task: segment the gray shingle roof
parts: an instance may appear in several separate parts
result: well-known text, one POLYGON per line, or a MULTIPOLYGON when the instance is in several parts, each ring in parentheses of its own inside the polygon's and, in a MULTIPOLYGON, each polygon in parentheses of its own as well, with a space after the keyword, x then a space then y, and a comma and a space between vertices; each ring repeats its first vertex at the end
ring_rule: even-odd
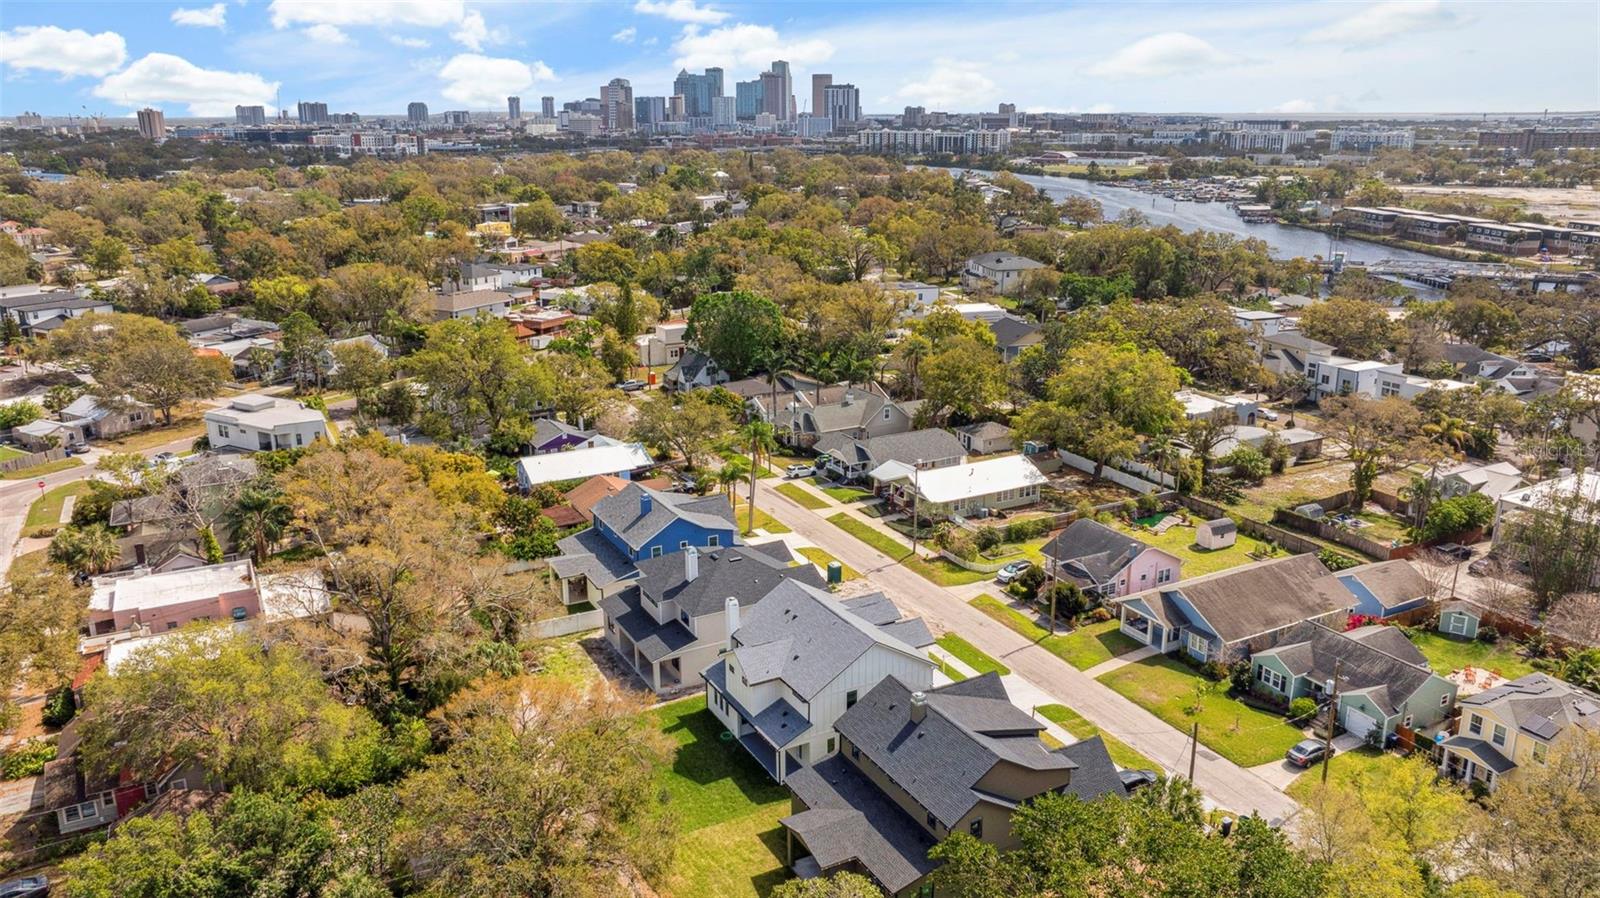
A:
POLYGON ((1445 740, 1443 746, 1472 754, 1497 773, 1505 773, 1515 768, 1516 764, 1509 760, 1490 744, 1482 740, 1466 736, 1457 735, 1445 740))
POLYGON ((742 546, 699 551, 698 576, 692 581, 685 580, 686 563, 683 551, 638 561, 636 566, 641 577, 640 590, 658 603, 672 601, 693 617, 724 611, 727 597, 735 597, 742 607, 749 607, 760 601, 782 582, 792 580, 819 588, 825 585, 823 577, 813 565, 787 566, 759 548, 742 546))
POLYGON ((781 823, 798 837, 825 871, 856 861, 894 895, 937 867, 927 856, 935 841, 925 830, 842 756, 836 755, 812 767, 803 768, 787 776, 786 783, 807 810, 781 819, 781 823))
POLYGON ((595 431, 581 429, 552 418, 540 418, 534 422, 534 434, 532 442, 536 446, 542 446, 562 436, 575 436, 586 440, 596 435, 595 431))
POLYGON ((561 554, 549 561, 550 568, 559 578, 566 579, 582 574, 595 586, 602 588, 635 575, 635 567, 632 561, 618 550, 604 535, 591 528, 557 541, 561 554))
POLYGON ((997 345, 1001 348, 1010 347, 1038 334, 1042 331, 1038 324, 1015 315, 1008 314, 989 323, 989 327, 995 336, 997 345))
POLYGON ((820 453, 825 452, 851 464, 864 464, 869 469, 892 459, 912 466, 918 461, 931 462, 964 456, 965 450, 957 438, 949 431, 941 428, 925 428, 906 432, 866 438, 857 440, 842 433, 829 433, 820 438, 814 448, 820 453))
POLYGON ((651 662, 659 661, 694 644, 697 637, 675 619, 662 625, 642 607, 638 586, 631 586, 622 591, 607 597, 602 601, 601 606, 607 617, 627 634, 644 657, 651 662))
POLYGON ((1496 714, 1513 722, 1518 728, 1548 740, 1568 726, 1574 726, 1593 731, 1600 731, 1600 696, 1542 673, 1533 673, 1461 700, 1462 706, 1490 707, 1496 714))
POLYGON ((957 429, 961 432, 969 434, 980 439, 994 439, 1010 437, 1013 431, 1010 427, 995 421, 985 421, 966 425, 957 429))
POLYGON ((1229 644, 1355 606, 1354 597, 1331 576, 1315 555, 1303 554, 1227 570, 1115 599, 1120 604, 1138 601, 1152 608, 1168 625, 1195 625, 1208 628, 1229 644), (1204 621, 1192 621, 1165 595, 1179 594, 1203 616, 1204 621))
POLYGON ((1072 522, 1060 533, 1042 547, 1042 554, 1061 563, 1070 563, 1079 567, 1096 583, 1103 583, 1128 564, 1148 547, 1144 542, 1086 518, 1072 522))
POLYGON ((1341 692, 1365 692, 1389 715, 1397 714, 1404 703, 1434 676, 1422 655, 1396 627, 1377 626, 1341 633, 1320 625, 1310 623, 1306 640, 1255 653, 1259 656, 1276 656, 1296 675, 1322 682, 1332 678, 1337 663, 1341 692))
POLYGON ((653 490, 635 483, 631 483, 616 493, 597 502, 592 510, 596 521, 603 523, 636 551, 668 526, 678 520, 685 520, 702 527, 715 530, 737 530, 732 509, 725 497, 718 495, 701 497, 688 494, 653 490), (645 500, 648 496, 649 508, 645 509, 645 500))
POLYGON ((1002 271, 1023 271, 1037 269, 1045 267, 1042 263, 1010 253, 1000 252, 990 252, 973 257, 969 262, 985 268, 1002 271))
POLYGON ((1092 801, 1103 796, 1126 798, 1127 792, 1119 775, 1118 768, 1109 756, 1108 750, 1101 736, 1097 735, 1060 749, 1055 752, 1076 764, 1067 791, 1080 797, 1085 801, 1092 801))

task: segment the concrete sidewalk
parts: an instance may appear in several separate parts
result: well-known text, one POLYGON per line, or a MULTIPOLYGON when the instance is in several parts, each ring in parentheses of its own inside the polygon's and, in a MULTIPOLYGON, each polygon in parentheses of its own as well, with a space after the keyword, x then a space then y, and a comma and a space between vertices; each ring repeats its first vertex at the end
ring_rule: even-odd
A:
POLYGON ((1087 676, 1097 679, 1105 674, 1130 664, 1135 663, 1160 654, 1159 650, 1154 647, 1147 645, 1135 650, 1107 660, 1085 671, 1087 676))

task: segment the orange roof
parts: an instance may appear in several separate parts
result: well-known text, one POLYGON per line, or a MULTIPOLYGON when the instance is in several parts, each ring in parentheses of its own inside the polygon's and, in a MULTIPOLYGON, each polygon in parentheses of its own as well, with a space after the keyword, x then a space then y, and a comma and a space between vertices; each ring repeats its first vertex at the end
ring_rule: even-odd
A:
POLYGON ((198 347, 193 349, 194 355, 198 357, 222 357, 223 353, 215 348, 203 347, 198 347))
POLYGON ((93 675, 103 664, 104 651, 97 651, 85 656, 70 686, 74 690, 80 689, 89 682, 93 675))
POLYGON ((603 499, 618 492, 630 482, 612 475, 597 475, 568 491, 565 495, 571 507, 579 513, 585 521, 592 521, 594 505, 603 499))
POLYGON ((588 523, 590 519, 569 504, 562 504, 541 509, 541 514, 549 518, 558 528, 565 529, 582 525, 588 523))

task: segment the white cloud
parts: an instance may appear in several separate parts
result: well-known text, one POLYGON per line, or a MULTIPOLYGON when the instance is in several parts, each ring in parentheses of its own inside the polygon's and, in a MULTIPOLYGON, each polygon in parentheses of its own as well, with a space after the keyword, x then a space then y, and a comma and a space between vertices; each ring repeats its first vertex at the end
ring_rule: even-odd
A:
POLYGON ((915 104, 940 109, 972 109, 987 105, 996 97, 997 85, 975 65, 941 59, 935 61, 935 68, 926 78, 904 84, 896 93, 897 97, 915 104))
POLYGON ((641 14, 658 16, 680 22, 703 25, 716 25, 726 20, 730 14, 723 11, 697 5, 693 0, 637 0, 634 6, 634 11, 641 14))
POLYGON ((611 40, 619 43, 630 44, 634 42, 637 35, 637 31, 636 27, 630 26, 622 29, 616 32, 611 36, 611 40))
POLYGON ((420 49, 430 47, 430 42, 422 38, 408 37, 396 35, 389 35, 387 39, 396 46, 405 48, 420 49))
POLYGON ((702 32, 695 25, 688 26, 671 47, 677 55, 673 66, 693 69, 715 66, 738 68, 767 68, 771 61, 781 59, 800 69, 827 60, 833 55, 834 47, 828 41, 817 38, 795 41, 784 41, 772 27, 740 23, 702 32))
POLYGON ((176 103, 186 104, 191 115, 209 116, 230 114, 235 104, 273 106, 279 82, 265 80, 257 74, 203 69, 178 56, 162 53, 151 53, 132 63, 125 69, 104 79, 92 90, 95 96, 125 104, 130 107, 176 103))
POLYGON ((458 28, 452 35, 453 39, 474 50, 480 50, 484 41, 488 39, 490 35, 484 19, 481 13, 476 11, 469 11, 462 19, 458 28))
POLYGON ((1340 44, 1353 47, 1371 47, 1408 34, 1425 30, 1431 33, 1458 28, 1472 19, 1459 8, 1448 6, 1438 0, 1390 0, 1369 7, 1307 34, 1307 41, 1340 44))
POLYGON ((447 98, 471 107, 498 107, 507 95, 518 95, 526 91, 539 81, 552 81, 556 79, 555 73, 542 61, 527 63, 514 59, 489 57, 471 53, 455 55, 437 73, 446 83, 441 92, 447 98))
POLYGON ((1302 98, 1298 98, 1276 105, 1271 111, 1280 113, 1293 114, 1309 113, 1317 111, 1317 106, 1313 101, 1302 98))
POLYGON ((14 69, 35 69, 53 72, 66 76, 103 76, 118 69, 127 58, 126 43, 121 35, 110 31, 92 35, 82 30, 66 30, 53 26, 22 26, 0 33, 0 61, 14 69))
POLYGON ((1300 115, 1315 113, 1342 113, 1354 111, 1354 104, 1344 95, 1335 93, 1327 95, 1319 99, 1296 98, 1272 107, 1269 112, 1300 115))
POLYGON ((493 38, 481 12, 467 9, 464 0, 272 0, 270 9, 272 26, 279 29, 325 25, 339 28, 378 27, 451 28, 453 39, 475 50, 493 38))
POLYGON ((186 26, 224 28, 226 19, 226 5, 220 2, 208 7, 200 8, 177 8, 171 14, 170 19, 174 24, 186 26))
POLYGON ((350 38, 337 26, 323 23, 310 26, 303 29, 303 33, 307 38, 316 43, 326 45, 341 45, 350 43, 350 38))
POLYGON ((1165 32, 1146 37, 1117 51, 1108 58, 1090 67, 1088 71, 1091 75, 1110 78, 1144 78, 1170 76, 1229 66, 1239 61, 1202 39, 1183 32, 1165 32))

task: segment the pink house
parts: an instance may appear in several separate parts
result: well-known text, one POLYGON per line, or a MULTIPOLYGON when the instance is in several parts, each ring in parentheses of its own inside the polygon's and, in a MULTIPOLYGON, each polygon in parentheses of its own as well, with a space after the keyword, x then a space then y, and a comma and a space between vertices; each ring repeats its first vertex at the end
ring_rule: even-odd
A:
POLYGON ((244 560, 159 573, 139 571, 96 578, 89 604, 89 635, 144 629, 153 634, 178 628, 195 621, 236 621, 257 617, 261 612, 260 592, 252 562, 244 560))
POLYGON ((1072 523, 1042 548, 1045 571, 1077 585, 1086 593, 1108 600, 1179 580, 1181 573, 1181 560, 1174 555, 1089 519, 1083 519, 1072 523))

